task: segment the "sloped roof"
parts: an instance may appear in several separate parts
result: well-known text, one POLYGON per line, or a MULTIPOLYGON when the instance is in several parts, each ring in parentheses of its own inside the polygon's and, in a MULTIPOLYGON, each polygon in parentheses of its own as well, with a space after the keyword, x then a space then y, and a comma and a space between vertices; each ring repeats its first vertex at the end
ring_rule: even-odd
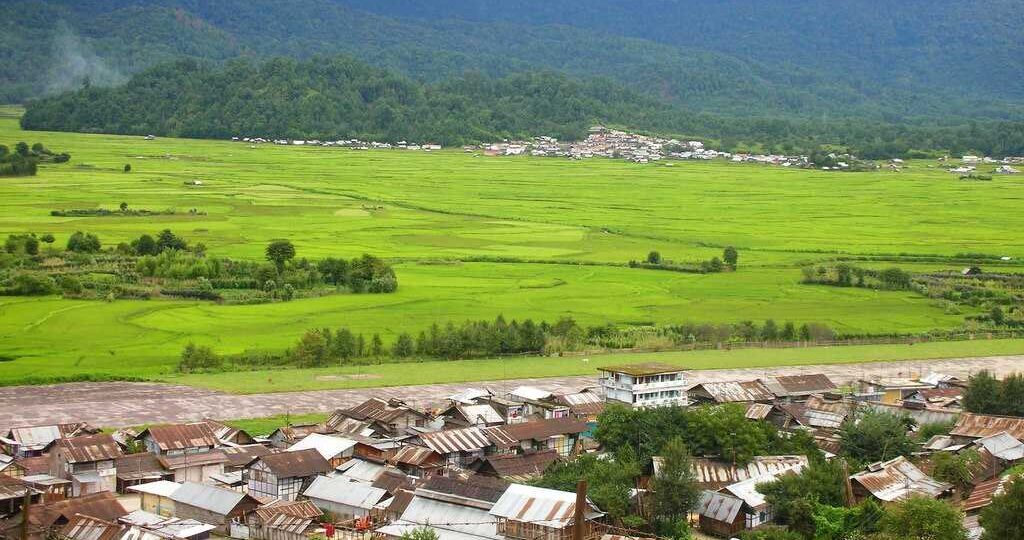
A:
POLYGON ((330 463, 314 448, 264 455, 256 460, 263 463, 279 478, 289 478, 313 476, 319 474, 326 474, 332 470, 330 463))
POLYGON ((157 458, 161 465, 170 470, 191 467, 220 464, 226 463, 228 459, 224 453, 219 450, 211 450, 209 451, 196 453, 176 455, 162 455, 157 458))
POLYGON ((570 418, 554 418, 494 427, 492 430, 501 430, 509 439, 517 442, 527 440, 544 440, 557 435, 577 434, 585 432, 590 429, 586 423, 570 418))
POLYGON ((504 538, 497 533, 496 521, 486 510, 414 495, 408 503, 401 515, 400 519, 379 529, 378 533, 398 537, 416 528, 421 527, 423 523, 441 523, 430 527, 438 534, 439 540, 499 540, 504 538))
POLYGON ((551 449, 524 454, 513 454, 489 456, 484 458, 480 461, 492 468, 499 477, 511 481, 524 481, 541 476, 548 466, 559 459, 559 455, 556 450, 551 449))
POLYGON ((868 469, 851 476, 850 480, 858 483, 880 500, 888 502, 897 501, 916 495, 937 498, 944 492, 952 488, 952 484, 937 481, 924 473, 904 457, 900 456, 889 461, 871 464, 868 469))
POLYGON ((404 488, 411 488, 415 481, 414 478, 407 475, 399 470, 390 467, 383 470, 372 483, 373 487, 381 488, 389 493, 393 494, 404 488))
POLYGON ((959 417, 950 435, 974 438, 980 438, 995 435, 1001 432, 1005 432, 1019 440, 1024 440, 1024 418, 1016 417, 987 415, 965 412, 959 417))
POLYGON ((249 495, 230 489, 191 482, 183 484, 168 497, 176 502, 203 509, 221 515, 228 515, 242 502, 247 498, 252 499, 249 495))
POLYGON ((233 447, 227 447, 220 449, 227 459, 226 466, 238 468, 243 467, 257 458, 274 452, 275 451, 261 444, 246 445, 233 447))
POLYGON ((324 512, 318 508, 311 502, 307 500, 299 501, 288 501, 280 499, 254 510, 255 514, 265 522, 278 515, 284 515, 292 517, 311 519, 320 517, 324 512))
POLYGON ((62 449, 66 460, 70 463, 80 463, 115 459, 123 455, 121 450, 110 434, 95 434, 59 439, 56 444, 62 449))
POLYGON ((163 466, 156 455, 148 452, 130 454, 121 456, 115 459, 115 465, 117 472, 117 478, 124 480, 137 480, 152 477, 158 477, 169 472, 163 466))
POLYGON ((435 460, 440 457, 433 449, 416 446, 408 445, 400 448, 388 461, 393 463, 416 466, 421 466, 433 457, 435 460))
POLYGON ((760 507, 766 503, 765 496, 758 491, 755 487, 759 484, 772 482, 782 475, 799 473, 804 467, 800 464, 796 464, 790 468, 750 478, 724 487, 721 490, 741 499, 749 506, 756 509, 760 507))
POLYGON ((1007 461, 1013 462, 1024 459, 1024 443, 1005 432, 1000 433, 976 440, 974 444, 984 447, 987 450, 995 457, 1007 461))
POLYGON ((402 402, 395 400, 388 401, 378 398, 371 398, 366 401, 356 406, 346 410, 340 410, 336 413, 344 415, 357 420, 373 420, 382 422, 386 424, 392 422, 397 418, 406 414, 413 414, 420 417, 426 417, 426 415, 407 406, 402 402))
POLYGON ((507 446, 515 443, 519 439, 511 439, 503 431, 499 431, 500 427, 484 428, 474 426, 470 427, 452 430, 446 430, 421 434, 420 438, 427 447, 441 454, 446 454, 454 452, 470 452, 480 450, 492 445, 507 446))
POLYGON ((962 507, 963 511, 968 512, 982 508, 991 504, 993 498, 1003 493, 1008 482, 1013 481, 1013 477, 1008 476, 994 478, 981 483, 974 487, 970 495, 963 503, 962 507))
POLYGON ((145 437, 147 432, 162 451, 172 450, 179 450, 196 447, 207 446, 217 446, 219 441, 208 423, 202 422, 195 423, 162 425, 149 427, 140 434, 139 438, 145 437))
POLYGON ((467 421, 475 423, 480 422, 487 424, 498 424, 503 423, 504 419, 490 404, 465 405, 457 404, 456 408, 467 421))
POLYGON ((59 534, 62 539, 69 540, 115 540, 124 535, 128 528, 127 526, 93 517, 84 515, 76 515, 62 528, 59 534))
POLYGON ((551 397, 553 393, 542 389, 531 386, 520 386, 511 390, 508 394, 515 397, 528 400, 543 400, 551 397))
POLYGON ((77 514, 89 515, 104 520, 113 521, 128 514, 112 492, 101 492, 55 502, 33 505, 29 518, 29 522, 42 528, 49 528, 62 517, 69 520, 77 514))
POLYGON ((368 510, 372 508, 387 496, 387 492, 383 489, 359 482, 353 482, 345 478, 318 476, 302 494, 307 497, 368 510))
POLYGON ((772 400, 775 396, 766 386, 759 381, 754 380, 750 381, 730 381, 701 383, 689 389, 687 392, 702 391, 717 403, 722 403, 772 400))
POLYGON ((355 440, 316 433, 313 433, 294 444, 286 450, 290 452, 308 449, 315 449, 323 457, 329 460, 353 448, 358 443, 355 440))
POLYGON ((827 392, 836 390, 837 386, 823 373, 816 374, 797 375, 787 376, 776 376, 773 381, 769 381, 766 385, 775 393, 781 397, 809 395, 815 393, 827 392))
POLYGON ((728 523, 733 523, 736 519, 744 504, 743 500, 728 494, 707 490, 702 492, 698 505, 697 513, 702 516, 713 520, 728 523))
POLYGON ((58 439, 99 432, 99 430, 83 422, 59 424, 40 426, 24 426, 11 428, 6 437, 16 442, 25 450, 34 451, 42 450, 58 439))
POLYGON ((360 459, 353 459, 344 464, 347 466, 341 476, 345 478, 366 483, 372 483, 382 474, 385 469, 384 465, 360 459))
POLYGON ((30 488, 28 486, 17 479, 4 475, 0 475, 0 501, 7 500, 23 498, 30 488))
MULTIPOLYGON (((516 521, 529 522, 542 526, 561 529, 573 524, 576 501, 576 493, 555 490, 512 483, 490 510, 490 515, 516 521)), ((594 519, 604 515, 589 501, 585 515, 585 519, 594 519)))
MULTIPOLYGON (((791 455, 787 456, 755 456, 747 465, 735 465, 731 462, 707 458, 693 458, 692 462, 695 474, 695 481, 703 487, 715 489, 741 481, 770 474, 776 474, 797 466, 805 467, 808 463, 808 457, 800 455, 791 455)), ((659 474, 661 463, 661 457, 654 457, 655 475, 659 474)))
POLYGON ((464 477, 429 476, 416 491, 419 495, 429 491, 428 496, 443 495, 445 500, 461 502, 477 501, 485 504, 477 506, 490 506, 499 499, 509 486, 509 482, 496 478, 474 475, 464 477))
POLYGON ((454 402, 465 404, 474 404, 478 399, 491 395, 491 391, 484 389, 472 388, 469 388, 447 397, 447 399, 454 402))
POLYGON ((161 481, 157 481, 128 487, 127 489, 134 492, 151 494, 166 497, 170 497, 183 485, 175 482, 162 480, 161 481))
POLYGON ((745 418, 753 420, 764 420, 770 414, 774 407, 773 405, 760 403, 750 403, 745 413, 745 418))

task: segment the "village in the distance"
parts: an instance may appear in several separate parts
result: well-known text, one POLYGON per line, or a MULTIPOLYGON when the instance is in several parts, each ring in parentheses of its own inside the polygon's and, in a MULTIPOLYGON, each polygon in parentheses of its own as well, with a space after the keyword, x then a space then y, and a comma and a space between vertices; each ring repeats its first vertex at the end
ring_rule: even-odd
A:
POLYGON ((322 423, 280 426, 268 434, 253 434, 212 419, 139 428, 102 429, 84 422, 12 427, 3 433, 0 461, 0 533, 7 538, 97 540, 118 538, 203 540, 213 535, 255 540, 408 538, 427 525, 443 540, 551 540, 644 538, 612 520, 614 514, 654 520, 663 510, 651 496, 653 490, 690 492, 696 505, 688 518, 700 534, 729 537, 765 526, 787 511, 758 487, 842 462, 842 491, 850 504, 889 504, 914 498, 954 501, 965 511, 967 531, 978 531, 978 516, 1011 479, 1004 473, 1024 463, 1024 417, 966 412, 963 405, 976 403, 1002 384, 986 372, 967 379, 941 374, 835 381, 823 373, 695 383, 689 372, 669 364, 643 363, 601 368, 592 386, 557 394, 538 386, 521 386, 502 392, 472 386, 421 409, 397 399, 371 398, 353 407, 337 409, 322 423), (691 424, 690 435, 701 433, 700 422, 721 438, 691 455, 650 455, 653 424, 666 414, 691 424), (618 495, 609 495, 607 480, 578 478, 570 463, 587 458, 607 462, 630 482, 618 495), (545 479, 561 467, 572 490, 551 488, 545 479), (965 462, 961 476, 948 474, 950 466, 965 462), (898 419, 896 431, 886 431, 884 418, 898 419), (848 420, 857 417, 864 430, 850 430, 848 420), (750 442, 768 433, 775 441, 750 442), (880 444, 882 460, 871 461, 880 444))

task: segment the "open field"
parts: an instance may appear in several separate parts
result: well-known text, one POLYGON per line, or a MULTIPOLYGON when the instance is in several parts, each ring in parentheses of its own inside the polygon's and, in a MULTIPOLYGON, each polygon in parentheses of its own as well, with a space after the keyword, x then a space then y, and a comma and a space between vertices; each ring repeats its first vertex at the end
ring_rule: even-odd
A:
MULTIPOLYGON (((257 259, 270 239, 286 237, 295 242, 300 257, 353 256, 369 252, 395 261, 401 289, 394 295, 343 295, 268 305, 228 306, 182 301, 79 301, 56 298, 0 297, 0 358, 0 384, 80 376, 158 378, 243 392, 337 387, 354 382, 319 378, 314 372, 292 371, 175 377, 172 373, 177 355, 189 340, 207 344, 224 353, 253 349, 283 350, 307 328, 344 326, 389 337, 440 323, 497 316, 551 320, 568 314, 585 324, 619 323, 728 322, 773 318, 778 321, 825 322, 842 332, 914 332, 956 327, 968 313, 948 315, 941 305, 913 294, 799 285, 799 265, 838 252, 849 254, 953 254, 970 251, 1024 258, 1024 213, 1020 212, 1024 181, 1002 176, 990 182, 966 182, 919 162, 904 173, 827 173, 715 162, 638 165, 616 161, 477 157, 454 150, 433 153, 263 146, 254 149, 240 143, 19 131, 15 109, 0 109, 0 145, 23 140, 72 154, 70 164, 44 166, 37 177, 0 179, 0 236, 25 231, 54 234, 60 244, 75 230, 96 232, 107 246, 167 227, 218 255, 257 259), (603 266, 451 261, 479 257, 622 264, 654 249, 679 262, 715 257, 729 243, 740 249, 740 269, 737 273, 698 275, 603 266), (50 210, 117 207, 122 200, 137 209, 199 209, 204 215, 52 218, 50 210), (195 178, 203 181, 201 188, 184 185, 195 178)), ((576 373, 565 361, 531 360, 467 363, 464 370, 490 370, 484 378, 504 378, 493 370, 514 362, 528 376, 576 373)), ((448 363, 443 370, 376 365, 372 370, 393 370, 401 381, 361 380, 359 384, 407 384, 425 376, 431 381, 466 377, 460 363, 448 363)), ((778 351, 748 351, 727 366, 787 363, 778 351)), ((1004 347, 997 350, 959 350, 953 355, 1024 352, 1024 342, 950 344, 954 347, 1004 347)), ((949 268, 939 263, 916 263, 915 269, 949 268)), ((711 353, 705 367, 724 361, 711 353)))

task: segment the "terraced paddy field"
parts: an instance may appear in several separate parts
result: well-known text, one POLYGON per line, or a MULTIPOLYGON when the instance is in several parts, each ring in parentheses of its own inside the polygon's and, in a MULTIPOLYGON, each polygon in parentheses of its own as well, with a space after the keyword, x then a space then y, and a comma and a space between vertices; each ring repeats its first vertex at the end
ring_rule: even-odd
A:
MULTIPOLYGON (((967 252, 1024 258, 1024 180, 1000 176, 989 182, 966 182, 921 161, 902 173, 828 173, 716 162, 637 165, 618 161, 487 157, 461 152, 358 151, 312 147, 250 146, 244 143, 20 131, 15 108, 0 109, 0 145, 34 141, 73 156, 69 164, 43 166, 36 177, 0 179, 0 236, 20 232, 53 233, 61 245, 74 230, 93 232, 108 246, 168 227, 191 242, 204 242, 211 254, 259 260, 269 239, 290 238, 301 257, 354 256, 367 252, 395 261, 401 288, 390 295, 341 295, 265 305, 233 305, 165 300, 108 302, 18 297, 0 299, 0 385, 78 377, 180 379, 197 384, 248 391, 243 376, 178 377, 172 371, 182 347, 191 340, 227 354, 249 349, 282 350, 308 328, 347 326, 359 332, 381 332, 386 342, 402 331, 417 332, 433 323, 495 317, 550 320, 569 314, 584 324, 760 321, 824 322, 845 333, 916 332, 957 327, 971 311, 954 314, 932 301, 910 293, 801 285, 799 266, 840 254, 881 256, 896 260, 870 263, 911 267, 900 254, 949 256, 967 252), (699 261, 718 255, 727 244, 740 250, 740 269, 734 273, 699 275, 621 267, 655 249, 676 261, 699 261), (51 210, 117 207, 123 200, 133 208, 178 210, 174 216, 52 217, 51 210)), ((938 258, 913 261, 914 270, 952 269, 955 265, 938 258)), ((342 387, 355 381, 310 378, 312 386, 342 387)), ((1008 341, 997 353, 1024 352, 1024 345, 1008 341)), ((449 377, 464 377, 453 364, 449 377)), ((1015 271, 1015 260, 1002 270, 1015 271)))

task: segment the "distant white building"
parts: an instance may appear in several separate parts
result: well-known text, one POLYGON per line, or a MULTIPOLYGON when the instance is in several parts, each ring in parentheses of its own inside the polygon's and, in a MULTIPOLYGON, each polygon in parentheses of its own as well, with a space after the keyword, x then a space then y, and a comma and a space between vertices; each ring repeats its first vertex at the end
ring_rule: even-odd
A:
POLYGON ((688 385, 686 372, 677 366, 655 362, 599 368, 602 373, 600 383, 607 401, 624 403, 634 407, 640 408, 677 405, 684 406, 688 404, 686 389, 688 385))

